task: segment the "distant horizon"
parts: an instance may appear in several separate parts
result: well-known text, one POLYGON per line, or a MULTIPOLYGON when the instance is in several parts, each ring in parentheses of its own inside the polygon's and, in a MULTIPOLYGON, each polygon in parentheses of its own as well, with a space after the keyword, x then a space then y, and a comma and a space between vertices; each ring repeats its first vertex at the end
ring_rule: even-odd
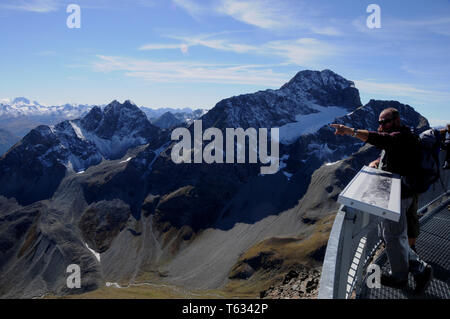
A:
MULTIPOLYGON (((21 96, 21 97, 10 98, 0 99, 0 104, 7 100, 11 102, 15 99, 20 98, 25 98, 31 102, 38 102, 41 106, 48 107, 66 105, 77 105, 92 106, 96 106, 103 107, 108 105, 115 101, 115 99, 108 103, 99 104, 79 103, 73 102, 58 104, 54 104, 50 105, 42 104, 36 100, 21 96)), ((172 109, 179 110, 189 109, 193 111, 200 109, 210 111, 214 106, 211 108, 204 108, 182 107, 163 107, 155 108, 137 104, 132 99, 127 99, 122 101, 117 101, 121 104, 123 104, 127 101, 129 101, 135 105, 140 108, 146 108, 154 110, 168 109, 172 109)), ((444 123, 434 123, 427 118, 431 127, 438 128, 442 128, 446 126, 450 121, 441 121, 444 123)), ((365 103, 361 100, 362 106, 369 104, 370 100, 375 100, 376 99, 371 99, 365 103)), ((403 104, 408 105, 399 101, 397 101, 403 104)), ((419 112, 419 113, 426 118, 424 115, 419 112)), ((413 109, 415 107, 410 105, 413 109)), ((388 99, 384 101, 389 101, 388 99)))
POLYGON ((110 104, 115 101, 117 101, 121 104, 126 103, 124 102, 129 101, 139 107, 149 108, 154 110, 167 109, 176 109, 178 110, 189 109, 193 110, 198 109, 202 109, 204 108, 182 107, 173 107, 167 106, 157 107, 157 108, 144 105, 140 105, 131 99, 126 99, 122 101, 114 99, 107 103, 83 103, 75 102, 53 103, 49 104, 47 103, 43 103, 38 99, 32 99, 25 96, 17 96, 13 98, 0 98, 0 104, 7 104, 12 103, 15 99, 24 98, 28 100, 32 103, 37 102, 41 106, 46 107, 50 107, 66 105, 72 105, 95 106, 106 106, 110 104))

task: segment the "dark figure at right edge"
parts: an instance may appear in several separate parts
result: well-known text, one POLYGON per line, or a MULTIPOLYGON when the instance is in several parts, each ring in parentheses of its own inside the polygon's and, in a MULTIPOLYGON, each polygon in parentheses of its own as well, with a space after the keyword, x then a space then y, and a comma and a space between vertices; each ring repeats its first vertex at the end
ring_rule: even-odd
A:
POLYGON ((442 130, 440 130, 441 135, 443 139, 442 143, 444 151, 445 149, 446 151, 446 156, 445 161, 443 165, 443 169, 450 169, 450 124, 447 124, 447 128, 442 130))
MULTIPOLYGON (((407 212, 414 203, 414 193, 408 184, 408 180, 414 180, 414 173, 420 160, 417 144, 417 140, 408 127, 401 124, 398 110, 391 107, 382 111, 379 116, 379 124, 378 133, 366 130, 350 128, 340 124, 330 124, 336 130, 335 135, 349 135, 382 149, 384 154, 382 158, 382 169, 400 175, 402 180, 401 197, 401 215, 398 222, 383 219, 382 224, 383 237, 386 245, 386 251, 391 267, 391 274, 381 274, 381 285, 404 289, 408 287, 408 273, 412 272, 416 284, 415 293, 423 293, 432 279, 432 267, 421 260, 408 243, 407 226, 407 212)), ((376 163, 372 162, 370 166, 374 167, 376 163)))

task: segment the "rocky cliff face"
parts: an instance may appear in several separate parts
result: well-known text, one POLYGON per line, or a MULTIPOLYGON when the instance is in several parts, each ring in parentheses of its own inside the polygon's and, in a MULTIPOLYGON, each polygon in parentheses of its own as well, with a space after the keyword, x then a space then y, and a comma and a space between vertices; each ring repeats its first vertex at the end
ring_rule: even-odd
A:
MULTIPOLYGON (((151 113, 148 111, 146 112, 147 116, 152 124, 162 129, 168 129, 173 128, 179 126, 187 125, 191 124, 194 120, 198 119, 208 111, 201 109, 194 110, 186 109, 180 109, 182 110, 175 109, 171 109, 160 115, 151 113)), ((149 109, 143 108, 144 111, 149 109)))
POLYGON ((117 159, 124 155, 130 148, 149 143, 153 147, 160 142, 160 130, 149 122, 142 111, 136 106, 127 101, 123 105, 115 101, 102 110, 98 107, 94 107, 87 115, 80 119, 62 122, 53 126, 41 125, 34 129, 0 159, 0 194, 9 197, 14 197, 22 204, 29 204, 39 200, 50 198, 65 175, 72 172, 81 172, 93 165, 97 165, 103 160, 117 159))
POLYGON ((297 270, 291 270, 285 276, 281 286, 272 286, 260 293, 260 297, 264 299, 317 299, 318 293, 318 288, 321 274, 319 269, 306 269, 303 267, 297 270))
POLYGON ((317 107, 340 107, 349 112, 354 110, 361 105, 358 90, 354 87, 354 83, 343 78, 330 70, 322 71, 301 71, 290 81, 277 90, 269 90, 237 96, 220 101, 215 107, 202 117, 205 127, 213 126, 218 128, 233 127, 241 127, 245 129, 249 127, 262 128, 279 127, 289 123, 296 122, 296 117, 320 112, 317 107))
POLYGON ((173 127, 180 126, 185 123, 183 121, 178 119, 175 115, 169 112, 164 113, 164 114, 157 118, 152 121, 152 124, 162 129, 168 129, 173 127))
MULTIPOLYGON (((288 175, 297 172, 303 172, 309 175, 323 163, 334 163, 355 153, 357 150, 365 144, 360 141, 350 137, 342 137, 334 135, 334 129, 328 125, 324 125, 312 134, 305 134, 299 137, 293 144, 285 145, 282 151, 287 153, 286 166, 284 170, 288 175)), ((378 117, 382 110, 389 107, 393 107, 398 109, 402 119, 402 123, 414 129, 419 133, 429 128, 429 122, 424 118, 411 107, 400 103, 396 101, 382 101, 372 100, 368 103, 343 116, 337 117, 334 122, 358 129, 364 129, 376 131, 378 127, 378 117)))
MULTIPOLYGON (((62 105, 49 106, 43 105, 36 101, 31 101, 24 97, 18 97, 11 100, 0 100, 0 156, 38 125, 42 125, 53 126, 63 121, 79 119, 85 117, 95 106, 98 110, 104 109, 106 105, 99 106, 67 103, 62 105)), ((199 109, 194 110, 189 108, 178 109, 174 108, 164 108, 154 109, 146 107, 140 107, 140 110, 144 112, 151 124, 162 129, 166 129, 180 125, 186 125, 205 114, 207 110, 199 109)), ((128 101, 131 105, 135 103, 128 101)))
POLYGON ((175 164, 171 159, 172 142, 168 136, 152 125, 138 108, 128 101, 123 104, 114 101, 102 110, 94 107, 87 115, 78 120, 66 121, 54 126, 39 126, 0 159, 0 265, 0 295, 30 297, 50 291, 57 294, 78 293, 104 285, 105 281, 118 282, 140 281, 151 276, 154 280, 201 289, 225 287, 229 282, 255 280, 274 271, 285 272, 296 263, 318 266, 317 255, 325 245, 338 193, 364 163, 376 156, 377 151, 349 138, 336 137, 328 124, 332 122, 344 123, 357 128, 375 128, 379 111, 386 106, 397 106, 407 125, 424 128, 428 122, 410 107, 397 102, 373 101, 362 107, 358 92, 353 83, 330 71, 301 71, 279 90, 269 90, 222 100, 202 118, 204 128, 263 128, 278 127, 286 133, 280 147, 280 170, 274 175, 260 175, 259 164, 175 164), (82 271, 82 289, 68 290, 65 286, 65 269, 69 263, 79 263, 82 271), (246 262, 259 255, 265 256, 272 269, 246 262), (305 253, 301 257, 294 255, 293 251, 305 253), (276 253, 264 255, 268 250, 276 253))

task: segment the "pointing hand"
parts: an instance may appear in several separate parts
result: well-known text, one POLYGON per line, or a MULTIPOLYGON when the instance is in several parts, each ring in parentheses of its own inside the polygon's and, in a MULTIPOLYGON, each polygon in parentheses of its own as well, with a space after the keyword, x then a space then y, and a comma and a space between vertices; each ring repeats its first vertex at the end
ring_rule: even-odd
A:
POLYGON ((330 124, 330 126, 336 129, 335 134, 336 135, 345 135, 352 134, 352 129, 341 124, 330 124))

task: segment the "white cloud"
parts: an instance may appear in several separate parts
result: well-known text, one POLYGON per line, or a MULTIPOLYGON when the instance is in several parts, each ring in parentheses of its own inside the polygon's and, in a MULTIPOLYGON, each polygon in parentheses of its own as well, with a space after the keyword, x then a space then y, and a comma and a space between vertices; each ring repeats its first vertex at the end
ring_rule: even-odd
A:
POLYGON ((182 44, 150 44, 144 45, 139 48, 139 50, 143 51, 160 50, 176 49, 181 51, 181 53, 185 55, 188 53, 189 47, 190 46, 185 43, 180 43, 182 44))
POLYGON ((208 10, 203 6, 191 0, 172 0, 176 5, 182 8, 186 11, 192 16, 196 17, 208 10))
MULTIPOLYGON (((255 51, 259 48, 256 46, 240 43, 236 43, 230 40, 226 39, 219 39, 215 38, 218 34, 205 34, 207 35, 202 35, 186 37, 176 36, 170 36, 168 37, 183 42, 179 45, 185 44, 190 47, 195 46, 203 46, 208 48, 217 50, 233 52, 238 53, 245 53, 255 51)), ((152 44, 141 47, 141 50, 152 49, 152 44)))
POLYGON ((189 46, 185 44, 181 44, 180 49, 182 53, 186 55, 187 53, 188 55, 189 46))
POLYGON ((6 4, 2 4, 1 7, 7 9, 27 11, 41 13, 45 13, 54 11, 58 10, 60 4, 58 0, 17 0, 15 1, 10 1, 6 4))
POLYGON ((339 36, 343 34, 335 26, 327 25, 331 23, 328 16, 318 19, 319 14, 313 6, 305 1, 297 0, 219 0, 205 1, 183 0, 171 0, 178 6, 182 8, 189 14, 196 19, 200 17, 209 16, 227 16, 237 21, 266 30, 273 31, 285 31, 302 30, 310 33, 331 36, 339 36))
POLYGON ((405 20, 394 18, 383 18, 382 20, 380 29, 369 29, 366 24, 367 17, 363 16, 360 16, 355 19, 352 22, 353 27, 358 31, 367 35, 379 37, 383 37, 385 39, 412 39, 417 40, 418 36, 423 35, 427 36, 431 33, 447 36, 450 36, 450 17, 446 16, 418 19, 405 20))
POLYGON ((417 27, 421 28, 426 27, 441 27, 443 26, 450 27, 450 17, 446 16, 442 16, 444 17, 437 17, 433 18, 421 19, 404 20, 396 19, 388 20, 389 25, 391 25, 399 28, 400 27, 413 28, 417 27))
POLYGON ((402 71, 414 76, 423 79, 427 78, 431 80, 440 81, 444 81, 440 84, 447 84, 448 75, 450 71, 450 65, 432 64, 427 64, 423 63, 419 64, 415 64, 411 62, 403 62, 400 67, 402 71))
POLYGON ((312 32, 316 34, 332 36, 341 36, 342 34, 343 33, 336 28, 334 27, 318 27, 312 26, 311 29, 312 32))
MULTIPOLYGON (((102 10, 110 8, 118 4, 111 4, 111 0, 75 0, 71 1, 65 0, 1 0, 0 8, 5 9, 13 10, 26 11, 40 13, 46 13, 56 11, 60 8, 66 6, 71 3, 75 3, 80 5, 84 9, 102 9, 102 10)), ((133 0, 137 5, 145 7, 153 7, 157 5, 157 0, 133 0)), ((129 6, 128 2, 126 5, 129 6)))
POLYGON ((315 34, 334 36, 342 35, 340 31, 334 26, 326 25, 332 22, 328 17, 319 18, 320 14, 316 9, 312 9, 312 4, 305 1, 297 0, 292 1, 286 0, 220 0, 213 9, 216 13, 229 16, 238 21, 267 30, 284 31, 303 30, 315 34))
POLYGON ((337 54, 339 54, 340 49, 326 42, 317 40, 313 38, 299 38, 301 39, 292 40, 272 41, 262 46, 263 50, 268 54, 274 54, 279 56, 286 60, 286 62, 306 67, 316 67, 324 58, 328 58, 337 54))
POLYGON ((429 19, 417 20, 406 21, 398 20, 393 20, 393 24, 398 27, 402 27, 412 29, 420 29, 418 28, 424 29, 424 28, 430 32, 446 36, 450 36, 450 17, 446 16, 445 17, 427 18, 429 19))
POLYGON ((279 87, 289 79, 288 75, 275 72, 266 66, 254 65, 235 65, 213 64, 181 61, 169 62, 157 62, 149 60, 135 59, 130 58, 98 55, 98 60, 93 63, 94 71, 107 73, 115 71, 122 71, 126 76, 137 78, 151 82, 192 82, 215 83, 257 85, 273 87, 279 87))
POLYGON ((287 11, 283 10, 281 1, 274 5, 274 2, 266 0, 248 0, 244 1, 230 0, 223 0, 216 8, 217 12, 233 17, 236 20, 265 29, 280 29, 292 24, 292 19, 287 11))
POLYGON ((385 96, 389 96, 393 99, 397 99, 399 97, 407 97, 418 101, 433 102, 441 102, 446 101, 450 99, 450 92, 445 91, 441 91, 429 90, 421 88, 414 87, 413 85, 406 83, 399 83, 375 82, 364 80, 355 80, 355 86, 362 92, 366 94, 371 94, 385 96))
POLYGON ((220 39, 214 37, 218 34, 213 34, 209 35, 201 35, 188 37, 174 36, 169 37, 181 41, 179 44, 148 44, 140 47, 140 50, 175 49, 179 49, 183 44, 188 47, 197 46, 201 46, 216 50, 242 54, 263 55, 274 58, 280 58, 283 64, 293 64, 305 67, 317 68, 320 63, 325 59, 341 53, 343 49, 341 49, 327 42, 318 40, 313 38, 303 38, 274 41, 253 45, 242 43, 233 42, 232 40, 222 38, 220 39))
POLYGON ((394 94, 400 96, 409 96, 412 94, 428 94, 431 92, 426 90, 416 88, 408 84, 400 83, 386 83, 374 82, 362 80, 355 81, 356 87, 369 93, 376 94, 394 94))
POLYGON ((181 45, 177 44, 148 44, 140 47, 139 50, 155 50, 172 49, 179 49, 181 45))

